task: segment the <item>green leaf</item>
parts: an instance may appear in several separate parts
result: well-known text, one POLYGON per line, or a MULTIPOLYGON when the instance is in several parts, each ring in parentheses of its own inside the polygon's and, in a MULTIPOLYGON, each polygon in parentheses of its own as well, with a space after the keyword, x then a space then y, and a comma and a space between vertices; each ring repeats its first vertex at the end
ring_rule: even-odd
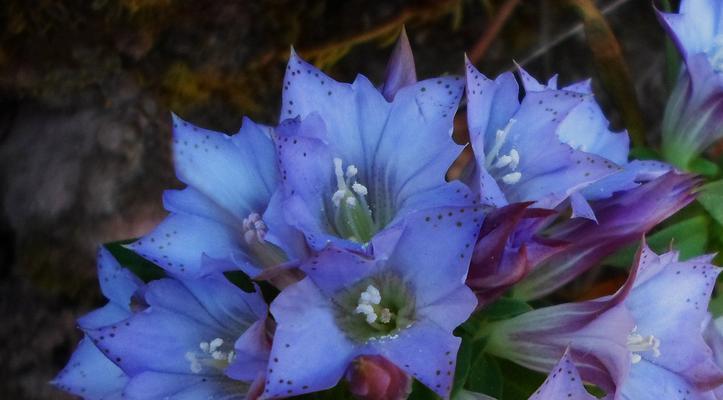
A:
POLYGON ((644 160, 657 160, 661 158, 658 152, 653 149, 646 147, 641 146, 639 147, 635 147, 631 148, 630 153, 630 157, 635 159, 644 160))
POLYGON ((412 387, 412 392, 408 399, 411 400, 438 400, 441 398, 433 392, 433 391, 422 384, 419 381, 415 380, 412 387))
POLYGON ((165 277, 165 273, 164 270, 130 250, 123 246, 137 240, 135 239, 121 241, 113 242, 104 244, 105 248, 111 253, 122 266, 130 270, 138 277, 145 282, 147 282, 165 277))
POLYGON ((527 400, 544 381, 546 376, 538 372, 530 370, 506 360, 501 359, 497 359, 497 361, 503 376, 505 377, 503 386, 503 390, 501 398, 505 400, 527 400))
POLYGON ((698 194, 698 201, 719 224, 723 225, 723 180, 719 180, 705 185, 700 190, 698 194))
MULTIPOLYGON (((647 242, 650 248, 659 253, 667 252, 672 242, 674 249, 678 250, 682 259, 684 260, 704 253, 708 242, 708 231, 709 219, 704 215, 698 215, 669 226, 647 237, 647 242)), ((621 250, 604 261, 603 264, 626 268, 632 264, 634 255, 640 243, 636 243, 621 250)))
POLYGON ((466 383, 465 388, 475 392, 486 394, 497 398, 501 398, 503 390, 503 383, 504 379, 499 365, 494 357, 481 352, 470 368, 469 376, 466 383))
POLYGON ((701 157, 697 157, 691 161, 688 165, 689 171, 700 174, 705 176, 712 177, 716 176, 720 171, 718 165, 711 161, 701 157))

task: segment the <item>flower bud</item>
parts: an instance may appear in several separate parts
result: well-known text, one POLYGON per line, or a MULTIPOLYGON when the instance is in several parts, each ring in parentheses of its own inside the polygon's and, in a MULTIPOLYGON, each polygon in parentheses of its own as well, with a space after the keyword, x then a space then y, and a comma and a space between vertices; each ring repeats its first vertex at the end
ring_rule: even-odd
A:
POLYGON ((365 400, 395 400, 406 399, 411 391, 411 378, 407 374, 385 358, 377 355, 366 355, 355 358, 347 372, 346 377, 349 384, 349 389, 356 399, 365 400))

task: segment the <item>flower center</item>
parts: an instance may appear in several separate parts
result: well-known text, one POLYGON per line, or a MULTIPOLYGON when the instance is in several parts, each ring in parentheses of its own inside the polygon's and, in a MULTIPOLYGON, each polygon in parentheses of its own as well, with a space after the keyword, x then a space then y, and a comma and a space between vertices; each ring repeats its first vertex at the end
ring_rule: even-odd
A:
POLYGON ((719 35, 714 38, 713 43, 707 52, 708 57, 712 67, 717 72, 723 72, 723 35, 719 35))
POLYGON ((415 317, 415 302, 410 288, 397 276, 390 274, 383 274, 378 276, 365 279, 335 296, 333 300, 338 307, 336 315, 339 326, 353 340, 361 342, 393 336, 398 332, 412 325, 415 317))
POLYGON ((656 338, 653 335, 643 336, 637 333, 637 328, 636 326, 628 336, 627 341, 627 345, 632 354, 632 363, 635 364, 643 360, 639 353, 648 352, 652 352, 654 357, 659 357, 661 353, 659 349, 660 344, 660 340, 656 338))
POLYGON ((188 351, 185 355, 186 360, 190 363, 190 369, 193 373, 198 374, 202 372, 206 368, 211 368, 220 371, 225 370, 235 357, 235 352, 231 349, 227 351, 223 351, 224 345, 224 340, 220 338, 216 338, 208 342, 200 342, 199 347, 200 351, 188 351))
POLYGON ((356 178, 358 171, 354 165, 349 165, 344 173, 342 160, 338 158, 334 158, 334 169, 336 178, 337 188, 336 192, 332 195, 332 202, 334 206, 334 223, 340 235, 350 240, 361 243, 365 243, 369 241, 376 232, 377 228, 372 217, 372 213, 366 198, 368 191, 367 187, 357 181, 356 178))
POLYGON ((496 132, 495 141, 490 149, 485 156, 485 166, 487 171, 491 173, 496 170, 496 174, 502 175, 498 178, 507 185, 513 185, 520 181, 522 174, 516 170, 519 164, 520 158, 519 152, 513 147, 507 154, 500 154, 501 149, 505 143, 510 131, 516 120, 511 118, 505 128, 496 132))
POLYGON ((260 214, 253 212, 242 221, 242 233, 243 239, 249 254, 253 259, 254 263, 260 267, 265 268, 273 267, 284 263, 288 260, 284 251, 277 246, 265 240, 268 230, 260 214))

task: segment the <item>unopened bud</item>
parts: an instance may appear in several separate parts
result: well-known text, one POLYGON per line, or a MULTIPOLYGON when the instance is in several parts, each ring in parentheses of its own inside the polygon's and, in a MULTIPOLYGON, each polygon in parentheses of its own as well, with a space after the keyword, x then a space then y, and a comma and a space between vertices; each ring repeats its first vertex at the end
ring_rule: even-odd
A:
POLYGON ((375 355, 367 355, 358 357, 354 360, 347 372, 346 378, 349 383, 349 389, 356 399, 363 400, 400 400, 405 399, 410 395, 412 379, 409 376, 395 365, 383 357, 375 355))

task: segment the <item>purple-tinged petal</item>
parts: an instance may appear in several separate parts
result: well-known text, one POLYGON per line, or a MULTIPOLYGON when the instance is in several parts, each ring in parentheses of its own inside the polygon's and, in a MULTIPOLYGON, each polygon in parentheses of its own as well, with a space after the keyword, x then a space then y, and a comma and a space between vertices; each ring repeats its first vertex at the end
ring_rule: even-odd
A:
POLYGON ((532 369, 544 372, 550 371, 567 348, 583 379, 599 386, 609 393, 613 392, 621 385, 628 373, 631 363, 631 354, 627 346, 628 336, 636 324, 632 315, 623 303, 632 290, 637 274, 637 268, 633 268, 626 283, 615 295, 585 302, 564 304, 537 309, 508 320, 497 322, 492 329, 487 348, 490 353, 505 358, 532 369))
POLYGON ((394 98, 395 94, 402 88, 413 84, 417 82, 416 72, 414 60, 406 29, 403 27, 386 68, 385 79, 381 89, 382 93, 387 100, 391 102, 394 98))
POLYGON ((267 383, 264 393, 265 398, 284 397, 328 389, 336 385, 343 375, 349 363, 355 355, 355 348, 351 341, 341 332, 336 323, 333 309, 327 298, 313 283, 310 279, 306 278, 282 291, 271 305, 271 312, 278 323, 274 336, 267 373, 267 383))
POLYGON ((216 263, 212 269, 204 268, 203 259, 204 255, 214 259, 231 260, 233 254, 241 253, 240 241, 241 237, 241 232, 206 218, 182 214, 171 214, 150 233, 127 247, 163 268, 174 276, 183 277, 195 277, 214 272, 236 269, 238 267, 231 262, 226 264, 216 263))
POLYGON ((671 172, 631 190, 592 204, 598 222, 581 219, 567 220, 552 228, 549 238, 570 243, 569 247, 537 267, 522 281, 515 286, 515 295, 525 299, 539 298, 557 289, 597 264, 601 260, 619 249, 640 239, 642 235, 660 222, 676 212, 693 200, 692 192, 696 185, 695 179, 691 176, 671 172))
POLYGON ((153 371, 147 371, 134 376, 129 383, 124 393, 126 397, 139 400, 169 399, 178 400, 214 399, 243 400, 247 399, 246 394, 249 389, 249 384, 243 382, 230 380, 220 376, 209 376, 186 374, 171 374, 153 371))
POLYGON ((567 350, 558 363, 549 373, 548 377, 543 384, 528 400, 558 400, 562 399, 581 400, 593 400, 597 398, 587 392, 584 386, 578 371, 567 350))
POLYGON ((462 339, 450 335, 449 331, 427 321, 419 321, 411 327, 400 332, 395 340, 383 341, 378 344, 372 342, 371 346, 380 354, 394 363, 400 368, 434 391, 444 399, 448 399, 453 384, 457 352, 462 339), (432 342, 435 346, 429 346, 432 342))
POLYGON ((259 375, 259 373, 264 373, 268 364, 271 347, 271 341, 267 332, 266 323, 266 319, 257 321, 253 324, 239 337, 234 346, 235 356, 233 361, 226 370, 226 375, 234 379, 249 382, 254 381, 259 375))
POLYGON ((720 138, 723 126, 723 74, 715 70, 707 56, 701 53, 697 53, 689 56, 686 60, 686 67, 682 72, 666 106, 663 123, 663 139, 662 148, 663 154, 667 160, 682 168, 687 167, 690 160, 720 138))
POLYGON ((522 233, 527 223, 526 219, 541 219, 554 213, 548 210, 539 210, 535 212, 529 209, 530 203, 514 203, 507 206, 493 210, 486 216, 479 235, 479 240, 475 246, 466 283, 476 294, 479 302, 478 307, 482 307, 489 304, 503 294, 514 284, 526 276, 532 267, 558 251, 562 250, 562 243, 543 243, 534 238, 528 237, 522 233), (518 246, 517 239, 523 244, 518 246))
POLYGON ((112 400, 121 399, 123 390, 129 379, 127 375, 111 361, 86 337, 82 339, 66 366, 54 379, 51 383, 60 389, 88 400, 112 400))

